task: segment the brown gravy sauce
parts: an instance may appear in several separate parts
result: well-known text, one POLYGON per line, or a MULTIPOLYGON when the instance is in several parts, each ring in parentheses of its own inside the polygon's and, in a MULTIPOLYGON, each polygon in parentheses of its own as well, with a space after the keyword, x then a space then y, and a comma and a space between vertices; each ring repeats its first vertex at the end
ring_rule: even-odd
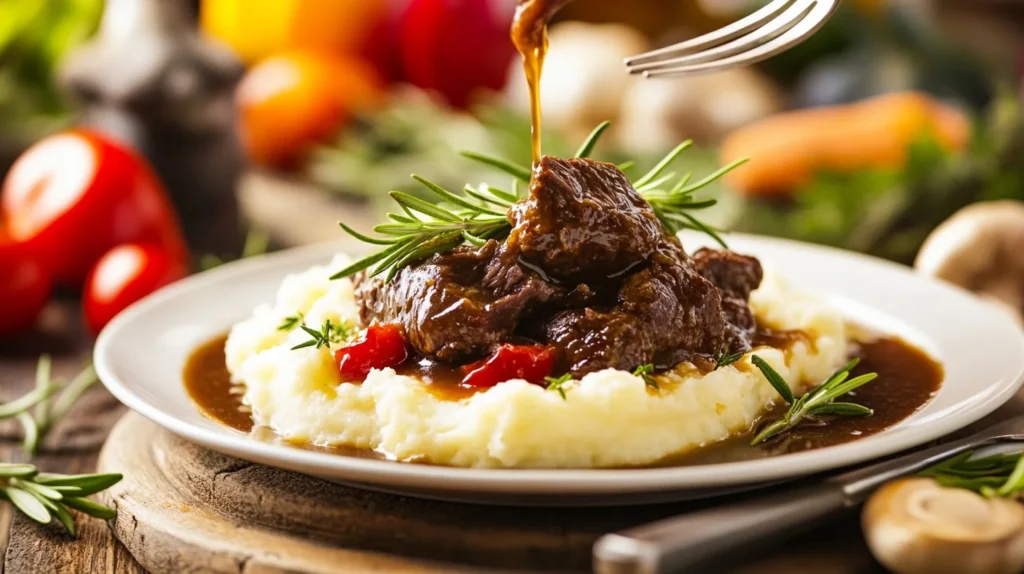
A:
MULTIPOLYGON (((873 416, 854 418, 836 418, 823 425, 803 424, 778 441, 754 447, 748 445, 753 431, 709 445, 688 453, 663 459, 657 466, 673 466, 743 461, 837 445, 879 432, 908 417, 929 401, 938 390, 943 378, 943 368, 924 352, 896 337, 865 338, 854 345, 852 355, 862 359, 852 376, 870 371, 878 373, 877 380, 849 394, 850 399, 873 409, 873 416)), ((243 405, 240 391, 231 381, 225 364, 224 347, 226 336, 220 336, 202 345, 188 359, 183 374, 185 387, 192 399, 205 415, 225 425, 264 440, 276 442, 281 441, 266 429, 255 429, 247 407, 243 405)), ((458 369, 415 359, 397 369, 399 373, 419 377, 435 396, 447 400, 464 399, 479 391, 460 386, 461 374, 458 369)), ((810 341, 809 337, 801 331, 761 332, 755 339, 755 345, 769 345, 784 349, 799 341, 810 341)), ((384 459, 383 455, 373 451, 351 448, 330 448, 288 443, 295 447, 350 456, 384 459)), ((784 412, 780 403, 765 419, 771 419, 784 412)))

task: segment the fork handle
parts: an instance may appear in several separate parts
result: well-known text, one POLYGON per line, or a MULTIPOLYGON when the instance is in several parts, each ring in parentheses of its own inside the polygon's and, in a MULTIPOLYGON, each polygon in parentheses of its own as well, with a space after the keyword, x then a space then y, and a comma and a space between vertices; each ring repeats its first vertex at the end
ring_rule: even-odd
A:
POLYGON ((841 485, 829 482, 820 482, 812 485, 788 488, 772 495, 717 507, 667 519, 602 537, 594 546, 594 569, 599 574, 650 574, 670 572, 704 572, 712 562, 719 563, 724 556, 745 554, 755 544, 762 545, 812 527, 815 523, 841 511, 848 506, 841 485))

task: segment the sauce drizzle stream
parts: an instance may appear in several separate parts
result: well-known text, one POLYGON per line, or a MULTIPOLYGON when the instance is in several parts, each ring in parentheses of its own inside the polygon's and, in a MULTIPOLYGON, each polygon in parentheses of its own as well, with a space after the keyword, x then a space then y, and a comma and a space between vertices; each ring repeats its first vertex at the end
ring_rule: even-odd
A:
POLYGON ((542 128, 540 95, 542 70, 548 48, 547 23, 556 11, 569 0, 521 0, 517 7, 511 30, 512 41, 522 56, 525 74, 530 96, 531 119, 532 158, 534 168, 538 165, 541 157, 541 136, 542 128))

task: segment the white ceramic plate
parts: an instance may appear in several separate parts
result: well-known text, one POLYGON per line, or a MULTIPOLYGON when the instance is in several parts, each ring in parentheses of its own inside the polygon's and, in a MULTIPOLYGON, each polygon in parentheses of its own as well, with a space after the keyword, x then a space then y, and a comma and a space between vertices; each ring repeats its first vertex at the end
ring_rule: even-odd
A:
MULTIPOLYGON (((945 380, 938 395, 920 411, 886 431, 843 445, 754 461, 668 468, 596 470, 510 470, 468 469, 363 459, 303 450, 253 439, 201 415, 184 391, 181 375, 186 358, 197 345, 224 332, 260 303, 271 300, 283 276, 328 261, 339 245, 317 245, 241 261, 187 279, 145 298, 114 319, 100 336, 95 349, 95 366, 106 387, 122 402, 158 424, 190 440, 240 458, 364 487, 419 496, 493 502, 544 504, 620 504, 684 498, 758 485, 862 462, 921 444, 970 424, 997 408, 1016 392, 1024 375, 1024 334, 1003 312, 960 290, 913 273, 904 267, 853 253, 788 241, 734 234, 728 238, 732 249, 755 255, 789 279, 795 287, 822 294, 851 318, 917 344, 945 365, 945 380)), ((683 236, 689 250, 705 242, 700 236, 683 236)))

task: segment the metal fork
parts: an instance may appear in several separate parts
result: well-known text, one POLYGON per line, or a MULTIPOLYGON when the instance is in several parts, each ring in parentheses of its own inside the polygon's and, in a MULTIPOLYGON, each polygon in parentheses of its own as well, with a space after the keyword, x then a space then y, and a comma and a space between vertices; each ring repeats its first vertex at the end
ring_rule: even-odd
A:
POLYGON ((650 574, 719 571, 730 556, 744 556, 751 550, 811 528, 826 518, 861 504, 876 489, 890 480, 920 471, 938 462, 965 451, 1004 441, 1024 441, 1024 415, 1002 422, 969 437, 889 460, 815 483, 795 486, 770 494, 668 519, 601 537, 593 548, 594 570, 599 574, 650 574))
POLYGON ((820 28, 837 8, 840 0, 774 0, 762 8, 736 22, 715 31, 687 41, 628 58, 625 62, 630 73, 652 77, 704 73, 753 63, 775 55, 806 39, 820 28))

